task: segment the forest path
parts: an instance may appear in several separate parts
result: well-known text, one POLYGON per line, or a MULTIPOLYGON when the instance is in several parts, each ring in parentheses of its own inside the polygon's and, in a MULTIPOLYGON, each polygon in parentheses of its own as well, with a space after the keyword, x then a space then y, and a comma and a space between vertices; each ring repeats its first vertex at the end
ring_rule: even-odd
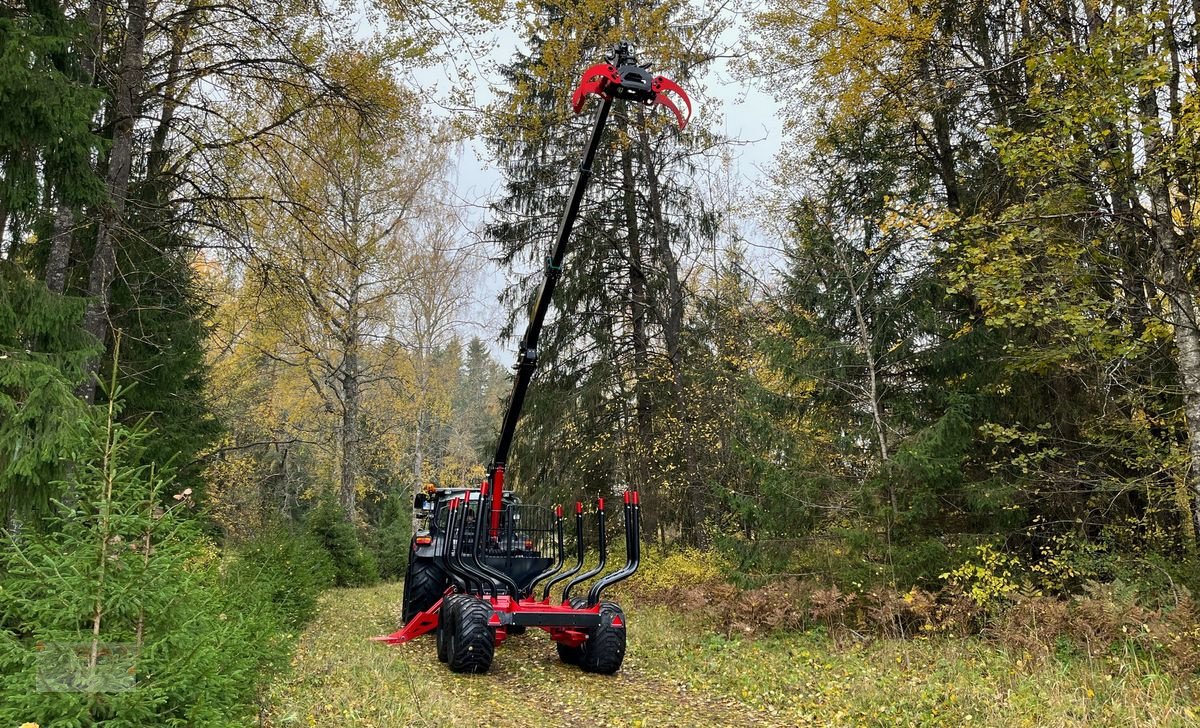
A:
POLYGON ((431 636, 398 647, 372 642, 367 638, 395 630, 403 586, 388 584, 370 588, 332 590, 322 595, 317 616, 300 637, 289 670, 277 676, 264 695, 261 720, 265 726, 358 726, 381 728, 412 726, 634 726, 638 728, 724 726, 1100 726, 1200 726, 1194 705, 1199 693, 1196 679, 1167 677, 1146 661, 1097 660, 1067 653, 1036 659, 980 639, 941 638, 834 642, 819 632, 789 633, 754 640, 715 634, 698 615, 677 614, 661 606, 628 604, 629 645, 623 669, 615 676, 594 676, 559 662, 552 642, 539 629, 509 640, 498 649, 490 674, 457 676, 437 661, 431 636))
POLYGON ((645 727, 728 725, 785 725, 751 715, 758 712, 736 699, 690 688, 686 681, 674 680, 650 668, 646 653, 640 650, 636 627, 630 628, 630 643, 623 669, 615 676, 590 675, 559 661, 553 642, 539 629, 508 640, 498 649, 491 671, 485 675, 455 675, 437 660, 431 635, 402 646, 388 646, 368 641, 369 637, 395 630, 403 586, 392 584, 367 589, 335 590, 323 596, 319 614, 301 638, 292 662, 294 672, 277 680, 271 691, 272 705, 263 716, 267 725, 442 726, 512 725, 531 726, 638 726, 645 727))

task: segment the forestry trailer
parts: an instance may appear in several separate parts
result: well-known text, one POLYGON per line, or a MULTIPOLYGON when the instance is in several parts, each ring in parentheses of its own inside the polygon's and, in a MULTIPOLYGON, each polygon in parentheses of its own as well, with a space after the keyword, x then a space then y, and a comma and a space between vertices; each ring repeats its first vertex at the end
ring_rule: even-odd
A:
POLYGON ((487 672, 497 644, 534 626, 547 632, 556 644, 561 660, 590 672, 612 674, 621 667, 626 648, 626 618, 618 604, 602 600, 604 590, 634 574, 640 562, 640 501, 637 491, 624 491, 622 507, 626 560, 620 568, 607 572, 606 506, 604 497, 587 509, 596 527, 597 562, 585 570, 585 507, 581 501, 574 504, 574 550, 569 565, 564 540, 564 508, 525 504, 504 487, 505 465, 527 390, 537 365, 538 340, 562 267, 570 235, 590 178, 593 164, 613 100, 666 106, 684 129, 691 115, 691 100, 674 81, 649 74, 648 65, 640 65, 625 42, 614 47, 606 62, 588 68, 572 96, 573 111, 580 114, 589 96, 600 98, 589 139, 527 327, 520 343, 514 381, 495 454, 480 488, 442 488, 417 496, 414 503, 426 525, 413 536, 404 588, 402 630, 374 639, 396 645, 435 631, 438 657, 456 672, 487 672), (667 94, 675 94, 687 110, 683 111, 667 94))

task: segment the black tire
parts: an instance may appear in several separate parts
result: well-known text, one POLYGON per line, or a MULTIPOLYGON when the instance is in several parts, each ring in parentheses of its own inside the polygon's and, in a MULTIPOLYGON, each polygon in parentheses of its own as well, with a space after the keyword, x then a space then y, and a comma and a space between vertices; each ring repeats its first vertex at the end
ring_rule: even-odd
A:
POLYGON ((430 608, 440 599, 448 586, 446 576, 441 567, 431 560, 410 556, 405 578, 403 594, 402 617, 404 624, 408 624, 417 614, 430 608))
POLYGON ((487 624, 493 612, 490 604, 479 599, 469 598, 456 602, 455 617, 448 635, 447 652, 447 662, 451 671, 459 673, 484 673, 489 670, 494 656, 495 644, 495 629, 487 624))
POLYGON ((579 664, 584 671, 598 674, 611 675, 618 671, 622 664, 626 649, 626 630, 624 625, 625 619, 623 612, 617 604, 610 602, 602 602, 600 612, 601 624, 590 633, 589 637, 582 647, 579 664), (614 626, 613 621, 619 615, 621 619, 621 626, 614 626))
POLYGON ((436 632, 437 655, 440 662, 446 662, 448 658, 448 636, 456 617, 457 607, 460 600, 472 598, 462 594, 452 594, 445 597, 439 614, 439 622, 436 632))
POLYGON ((557 652, 561 661, 565 664, 579 666, 583 650, 582 646, 572 647, 560 643, 556 643, 557 652))
MULTIPOLYGON (((556 643, 556 648, 560 659, 563 663, 576 666, 580 665, 583 652, 583 645, 573 647, 560 643, 556 643)), ((586 598, 578 596, 570 598, 568 603, 572 607, 577 609, 586 606, 586 598)))

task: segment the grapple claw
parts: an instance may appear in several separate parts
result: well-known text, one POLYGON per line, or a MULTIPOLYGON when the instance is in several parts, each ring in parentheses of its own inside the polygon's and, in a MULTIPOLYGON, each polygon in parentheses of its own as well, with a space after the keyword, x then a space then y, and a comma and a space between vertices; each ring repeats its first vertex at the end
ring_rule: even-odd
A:
POLYGON ((684 130, 692 115, 692 107, 690 99, 680 86, 673 81, 664 77, 660 76, 654 79, 653 87, 656 93, 653 104, 662 105, 672 112, 676 117, 680 130, 684 130), (687 110, 686 116, 666 93, 672 93, 678 96, 683 102, 687 110))
POLYGON ((689 97, 677 83, 662 76, 650 77, 647 65, 639 65, 630 53, 627 45, 623 44, 614 51, 611 62, 596 64, 590 67, 583 73, 579 84, 572 94, 571 105, 576 114, 581 113, 589 95, 608 100, 615 98, 639 102, 649 105, 662 105, 673 113, 681 130, 685 128, 693 113, 689 97), (682 99, 686 114, 679 107, 667 94, 673 94, 682 99))
POLYGON ((620 78, 617 74, 615 67, 607 63, 600 63, 590 67, 583 73, 580 83, 575 90, 572 96, 572 110, 577 114, 581 112, 588 96, 594 95, 603 98, 607 96, 607 90, 610 84, 620 84, 620 78))

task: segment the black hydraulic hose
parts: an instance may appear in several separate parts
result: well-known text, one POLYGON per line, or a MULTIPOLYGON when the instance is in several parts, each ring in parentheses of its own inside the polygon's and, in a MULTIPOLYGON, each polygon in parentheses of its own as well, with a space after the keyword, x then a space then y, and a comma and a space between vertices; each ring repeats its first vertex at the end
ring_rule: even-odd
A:
MULTIPOLYGON (((498 592, 498 587, 495 581, 485 574, 476 569, 464 559, 463 552, 466 544, 467 526, 469 520, 470 506, 470 501, 464 498, 462 502, 462 517, 457 521, 458 539, 458 547, 454 554, 456 567, 473 578, 479 585, 478 593, 481 597, 486 592, 495 597, 498 592)), ((477 529, 482 516, 477 510, 476 517, 476 525, 477 529)))
POLYGON ((450 558, 450 553, 454 535, 454 523, 457 506, 451 507, 449 503, 444 506, 447 513, 445 527, 441 534, 439 553, 435 556, 443 569, 463 592, 471 592, 471 584, 455 567, 450 558))
POLYGON ((562 568, 565 562, 565 555, 563 525, 564 518, 561 506, 556 506, 556 559, 555 563, 533 579, 530 583, 528 593, 531 597, 534 593, 538 583, 557 574, 562 568))
POLYGON ((492 580, 494 587, 502 587, 506 589, 509 596, 513 599, 518 599, 518 589, 513 579, 509 575, 494 569, 482 561, 480 554, 484 536, 483 527, 484 516, 489 512, 490 500, 489 496, 481 494, 479 509, 479 516, 476 521, 475 530, 475 543, 471 555, 472 564, 475 569, 492 580))
POLYGON ((625 495, 624 512, 624 519, 627 554, 627 561, 623 568, 599 580, 591 589, 588 596, 588 607, 593 606, 600 601, 601 594, 606 589, 628 578, 634 574, 640 565, 640 501, 637 492, 625 495))
POLYGON ((545 586, 542 596, 542 601, 548 601, 551 590, 554 585, 570 578, 579 572, 583 567, 585 556, 585 546, 582 507, 582 503, 576 503, 576 541, 577 561, 571 569, 551 579, 545 586))
POLYGON ((570 600, 570 592, 577 585, 603 572, 606 565, 607 558, 606 519, 603 498, 598 500, 597 520, 598 524, 598 540, 599 560, 597 566, 587 572, 576 577, 570 581, 564 589, 561 602, 566 603, 570 600))
POLYGON ((458 498, 451 502, 447 533, 449 556, 448 561, 453 571, 461 576, 468 585, 467 593, 475 593, 477 585, 480 595, 483 591, 483 584, 461 561, 461 550, 463 546, 463 525, 466 519, 465 510, 460 513, 460 506, 464 505, 458 498))
POLYGON ((569 203, 561 220, 555 246, 546 264, 545 276, 536 298, 531 317, 519 346, 516 376, 501 428, 496 451, 489 468, 489 476, 496 468, 505 466, 527 390, 537 364, 537 351, 538 339, 551 302, 556 283, 561 274, 569 239, 592 173, 592 168, 612 103, 612 98, 605 98, 596 113, 584 158, 573 186, 569 203))

